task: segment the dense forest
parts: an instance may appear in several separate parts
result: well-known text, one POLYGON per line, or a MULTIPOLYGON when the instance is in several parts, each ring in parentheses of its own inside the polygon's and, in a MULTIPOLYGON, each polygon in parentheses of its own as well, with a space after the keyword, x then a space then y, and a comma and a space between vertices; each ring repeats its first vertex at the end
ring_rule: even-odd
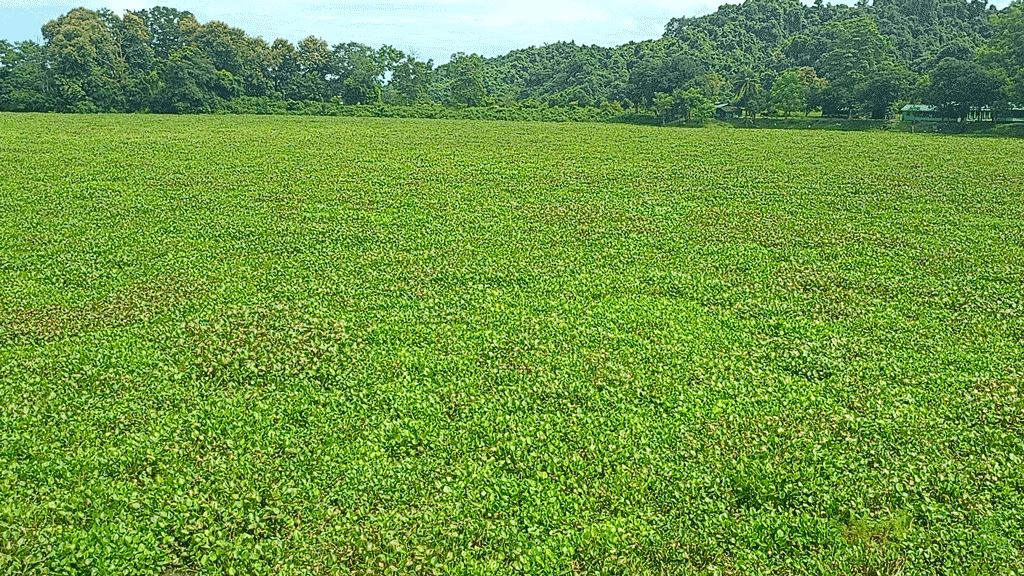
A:
POLYGON ((806 114, 816 110, 827 116, 886 118, 907 101, 933 104, 952 116, 965 117, 972 108, 1008 109, 1013 103, 1024 103, 1024 0, 1000 10, 982 0, 877 0, 849 6, 791 0, 747 0, 741 4, 726 4, 710 15, 669 20, 662 38, 607 48, 562 42, 518 50, 493 58, 459 52, 440 67, 387 45, 376 48, 352 42, 333 45, 312 35, 296 43, 279 38, 271 43, 217 20, 201 24, 191 13, 164 7, 118 13, 76 8, 42 26, 43 43, 0 41, 0 110, 14 111, 206 113, 219 111, 324 113, 347 106, 542 109, 589 109, 613 115, 631 111, 653 113, 664 119, 700 119, 711 115, 715 103, 732 104, 749 114, 806 114))

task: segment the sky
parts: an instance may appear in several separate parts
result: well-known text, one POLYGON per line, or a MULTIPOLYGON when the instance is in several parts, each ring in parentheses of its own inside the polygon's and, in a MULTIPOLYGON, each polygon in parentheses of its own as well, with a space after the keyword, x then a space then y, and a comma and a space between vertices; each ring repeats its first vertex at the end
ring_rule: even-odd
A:
POLYGON ((332 44, 353 41, 376 47, 387 44, 441 64, 456 52, 476 53, 491 57, 516 49, 562 41, 609 46, 659 37, 671 17, 702 15, 714 11, 721 2, 700 0, 590 0, 586 2, 562 0, 402 0, 374 3, 365 0, 293 0, 289 2, 274 2, 266 0, 166 0, 155 2, 140 0, 0 0, 0 38, 12 41, 41 40, 40 28, 44 23, 79 6, 95 9, 106 7, 117 13, 160 5, 191 11, 200 22, 219 20, 271 42, 278 37, 295 42, 312 34, 332 44))

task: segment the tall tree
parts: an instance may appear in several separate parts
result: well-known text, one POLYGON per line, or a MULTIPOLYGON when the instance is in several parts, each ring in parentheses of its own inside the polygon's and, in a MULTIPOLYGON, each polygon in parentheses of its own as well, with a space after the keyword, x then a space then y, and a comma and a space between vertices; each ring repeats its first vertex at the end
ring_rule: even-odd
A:
POLYGON ((192 36, 191 44, 204 52, 217 70, 229 73, 233 79, 241 85, 245 94, 252 96, 263 96, 271 91, 272 85, 266 75, 269 57, 269 48, 261 38, 252 39, 243 30, 231 27, 220 21, 211 21, 201 26, 192 36))
POLYGON ((890 64, 878 67, 857 87, 857 97, 864 109, 872 118, 879 119, 889 118, 894 111, 892 106, 896 103, 909 97, 914 84, 914 75, 905 68, 890 64))
POLYGON ((153 50, 156 58, 166 60, 172 52, 179 50, 190 42, 190 34, 200 27, 193 14, 189 12, 161 6, 157 6, 150 9, 146 9, 130 12, 141 20, 149 32, 149 43, 153 50))
POLYGON ((394 66, 388 87, 396 94, 398 104, 416 104, 429 99, 429 86, 433 69, 433 61, 429 60, 425 62, 420 61, 412 54, 405 54, 394 66))
POLYGON ((158 84, 158 76, 155 70, 155 54, 150 44, 151 37, 143 21, 133 13, 127 12, 120 22, 120 27, 117 35, 121 52, 125 60, 124 94, 126 110, 135 111, 147 109, 158 84))
POLYGON ((662 125, 666 124, 670 117, 674 102, 674 99, 672 95, 660 92, 655 93, 653 98, 652 107, 655 113, 662 121, 662 125))
POLYGON ((370 47, 356 42, 344 43, 333 47, 334 60, 336 64, 336 83, 338 87, 332 92, 341 97, 345 104, 362 104, 379 101, 381 96, 381 89, 386 68, 378 58, 378 54, 370 47))
POLYGON ((243 30, 231 27, 221 21, 211 21, 202 25, 192 38, 191 44, 204 52, 216 69, 228 72, 237 77, 241 77, 245 66, 244 62, 247 38, 243 30))
POLYGON ((193 46, 188 46, 171 54, 162 71, 161 78, 161 88, 154 100, 154 107, 157 111, 169 113, 209 113, 220 109, 224 100, 237 94, 237 87, 233 85, 230 73, 226 72, 219 73, 206 53, 193 46))
POLYGON ((713 114, 714 106, 713 102, 706 94, 696 87, 692 87, 686 90, 680 89, 675 90, 672 95, 673 101, 673 107, 677 114, 687 121, 695 120, 701 122, 709 117, 713 114))
POLYGON ((274 90, 286 99, 299 100, 302 96, 297 89, 295 82, 301 72, 298 50, 289 40, 279 38, 274 41, 269 50, 267 75, 271 82, 274 90))
POLYGON ((301 99, 324 102, 329 96, 328 81, 336 77, 337 68, 335 57, 328 45, 325 41, 311 35, 298 42, 297 50, 297 62, 299 66, 300 77, 296 79, 296 90, 301 99))
POLYGON ((761 85, 759 77, 752 71, 748 69, 742 72, 736 79, 733 84, 734 93, 736 100, 742 107, 749 108, 759 96, 761 91, 761 85))
POLYGON ((95 11, 79 8, 45 24, 42 31, 48 53, 52 62, 52 73, 61 103, 66 110, 117 110, 123 107, 123 78, 126 66, 120 48, 107 26, 95 11))
POLYGON ((807 105, 805 111, 807 115, 812 110, 820 109, 822 104, 822 94, 827 86, 827 80, 819 77, 813 67, 807 66, 803 66, 796 69, 804 88, 804 94, 807 105))
POLYGON ((665 87, 660 76, 661 66, 661 61, 658 55, 647 53, 640 56, 630 68, 628 83, 630 91, 630 99, 638 106, 642 104, 653 104, 656 94, 660 92, 665 93, 665 87))
POLYGON ((1024 0, 1015 0, 1001 13, 992 18, 994 34, 986 52, 985 59, 996 67, 1000 68, 1009 80, 1005 90, 1005 96, 1017 105, 1024 106, 1024 0))
POLYGON ((937 106, 946 113, 962 119, 967 117, 971 110, 993 105, 999 97, 1004 81, 997 75, 984 69, 977 62, 967 62, 946 58, 929 75, 929 83, 926 100, 937 106))
POLYGON ((774 105, 788 118, 791 113, 805 110, 807 106, 805 85, 797 69, 789 69, 776 79, 771 91, 771 98, 774 105))
POLYGON ((447 67, 447 71, 450 78, 449 91, 449 101, 456 106, 480 106, 484 104, 486 95, 483 79, 483 58, 476 54, 467 54, 460 52, 453 55, 447 67))
POLYGON ((844 112, 851 116, 858 106, 858 86, 880 67, 890 65, 895 61, 895 53, 890 41, 879 33, 876 20, 869 15, 844 20, 831 22, 793 38, 785 49, 785 53, 791 57, 798 66, 812 66, 828 80, 828 85, 822 89, 821 104, 824 115, 835 115, 844 112))
POLYGON ((40 112, 54 109, 55 103, 52 98, 50 87, 50 76, 47 66, 47 57, 45 48, 34 41, 28 41, 12 44, 0 40, 0 110, 7 111, 40 112))

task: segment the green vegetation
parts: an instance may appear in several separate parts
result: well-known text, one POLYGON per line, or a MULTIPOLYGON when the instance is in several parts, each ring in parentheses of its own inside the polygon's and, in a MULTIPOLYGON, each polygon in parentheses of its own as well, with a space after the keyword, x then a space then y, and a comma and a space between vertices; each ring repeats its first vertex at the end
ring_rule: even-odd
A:
POLYGON ((972 110, 991 108, 993 119, 1012 119, 1015 107, 1024 106, 1024 0, 1015 0, 1001 10, 983 0, 879 0, 847 6, 795 0, 746 0, 741 4, 723 4, 711 15, 669 20, 662 38, 604 48, 561 42, 517 50, 492 58, 458 52, 440 67, 385 44, 378 49, 354 42, 333 44, 311 35, 295 44, 282 38, 269 42, 219 21, 200 23, 192 13, 161 6, 117 14, 107 9, 75 9, 41 26, 44 43, 0 41, 0 111, 212 113, 216 112, 290 113, 300 109, 326 115, 340 107, 374 105, 373 112, 399 107, 412 109, 396 115, 421 117, 438 105, 462 111, 499 106, 505 118, 549 119, 551 109, 564 118, 610 116, 627 109, 656 116, 663 124, 679 119, 700 121, 711 115, 715 103, 742 105, 748 116, 806 114, 817 111, 828 117, 888 119, 908 101, 937 105, 950 118, 967 118, 972 110))
POLYGON ((583 574, 1020 574, 1024 567, 1024 223, 1020 219, 1024 171, 1015 141, 880 133, 658 129, 640 126, 284 117, 0 115, 0 272, 0 574, 494 573, 583 574))

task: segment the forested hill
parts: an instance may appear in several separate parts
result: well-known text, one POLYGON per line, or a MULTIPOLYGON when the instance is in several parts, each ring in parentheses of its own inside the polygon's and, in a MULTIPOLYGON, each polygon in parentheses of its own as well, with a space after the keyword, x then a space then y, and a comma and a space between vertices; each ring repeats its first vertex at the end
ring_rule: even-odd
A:
POLYGON ((819 0, 809 7, 796 0, 748 0, 741 4, 724 4, 713 14, 692 18, 675 18, 667 23, 663 38, 609 48, 561 43, 515 51, 486 61, 487 93, 518 100, 532 99, 552 105, 570 104, 599 105, 607 100, 628 104, 652 105, 656 94, 696 88, 717 102, 733 100, 745 84, 751 93, 749 105, 771 104, 770 93, 778 77, 794 68, 809 89, 812 107, 825 107, 828 113, 853 106, 858 86, 874 75, 896 86, 885 87, 898 99, 927 98, 921 89, 926 77, 947 56, 961 62, 973 62, 993 39, 992 16, 997 14, 995 7, 982 1, 944 0, 884 0, 852 6, 824 4, 819 0), (835 90, 814 91, 830 82, 835 90))
POLYGON ((1024 0, 999 10, 982 0, 882 0, 854 5, 803 4, 796 0, 747 0, 741 4, 726 4, 710 15, 669 20, 662 38, 610 47, 588 46, 562 42, 518 50, 493 58, 456 52, 449 63, 437 67, 387 45, 375 48, 352 42, 332 45, 312 35, 295 44, 281 38, 270 43, 220 21, 201 23, 190 13, 164 7, 118 13, 76 9, 42 26, 44 44, 0 42, 0 110, 210 112, 228 109, 281 110, 362 104, 465 107, 494 106, 523 109, 560 107, 601 109, 613 114, 629 108, 657 113, 666 119, 708 116, 712 103, 732 103, 753 114, 775 111, 787 114, 821 110, 824 114, 885 117, 904 102, 930 102, 960 116, 979 106, 1009 107, 1011 102, 1024 103, 1024 0))

